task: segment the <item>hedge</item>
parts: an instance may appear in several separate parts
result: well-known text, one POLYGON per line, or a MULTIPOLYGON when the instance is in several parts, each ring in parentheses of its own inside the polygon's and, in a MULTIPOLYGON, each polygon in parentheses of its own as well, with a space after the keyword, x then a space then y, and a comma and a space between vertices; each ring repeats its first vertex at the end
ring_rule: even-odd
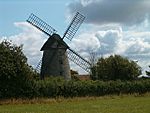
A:
MULTIPOLYGON (((132 94, 136 93, 141 94, 148 92, 150 92, 150 81, 149 79, 145 80, 124 81, 116 80, 118 81, 106 81, 108 82, 100 81, 91 81, 93 80, 85 81, 76 81, 70 80, 72 81, 66 81, 60 78, 50 78, 52 79, 42 80, 41 80, 30 82, 29 86, 21 89, 16 89, 15 99, 16 98, 27 98, 46 97, 54 98, 59 97, 75 97, 94 96, 113 95, 128 94, 132 94), (20 93, 21 91, 23 93, 20 93), (19 93, 17 93, 18 91, 19 93)), ((9 98, 14 96, 10 94, 11 95, 3 95, 7 93, 1 90, 0 91, 0 98, 9 98)))

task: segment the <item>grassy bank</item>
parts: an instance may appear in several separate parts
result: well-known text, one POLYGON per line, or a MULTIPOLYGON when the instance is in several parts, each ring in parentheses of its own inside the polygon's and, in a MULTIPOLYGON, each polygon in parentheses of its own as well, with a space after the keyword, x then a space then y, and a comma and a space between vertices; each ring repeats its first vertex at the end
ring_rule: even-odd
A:
POLYGON ((138 96, 132 95, 114 96, 94 97, 75 98, 71 99, 65 99, 61 98, 55 99, 42 99, 22 100, 5 100, 1 101, 0 109, 0 113, 149 113, 150 109, 150 94, 145 94, 147 95, 136 95, 138 96))

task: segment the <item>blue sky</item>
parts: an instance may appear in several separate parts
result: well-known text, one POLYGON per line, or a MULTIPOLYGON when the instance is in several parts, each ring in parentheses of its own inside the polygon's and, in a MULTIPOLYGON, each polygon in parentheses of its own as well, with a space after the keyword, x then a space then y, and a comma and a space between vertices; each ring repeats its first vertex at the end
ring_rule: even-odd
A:
POLYGON ((69 1, 70 0, 0 0, 0 36, 7 36, 14 35, 20 32, 20 30, 15 28, 14 24, 12 23, 17 22, 21 22, 26 20, 30 14, 31 13, 33 13, 45 21, 59 31, 62 32, 66 29, 63 28, 67 27, 66 23, 65 22, 65 16, 66 6, 69 1))
MULTIPOLYGON (((84 22, 71 42, 68 43, 72 49, 73 49, 86 59, 88 60, 90 51, 95 52, 100 56, 107 57, 110 55, 118 54, 122 56, 126 57, 132 60, 138 61, 138 63, 142 68, 143 72, 148 69, 148 65, 150 65, 150 0, 0 0, 0 41, 6 39, 11 40, 18 45, 23 44, 23 50, 28 59, 28 63, 34 67, 37 65, 42 56, 42 52, 39 52, 40 48, 47 39, 48 38, 32 26, 25 22, 32 12, 50 25, 57 30, 60 35, 62 35, 66 29, 72 16, 78 11, 83 14, 86 18, 84 22)), ((82 73, 85 73, 77 66, 70 61, 71 68, 82 73)))

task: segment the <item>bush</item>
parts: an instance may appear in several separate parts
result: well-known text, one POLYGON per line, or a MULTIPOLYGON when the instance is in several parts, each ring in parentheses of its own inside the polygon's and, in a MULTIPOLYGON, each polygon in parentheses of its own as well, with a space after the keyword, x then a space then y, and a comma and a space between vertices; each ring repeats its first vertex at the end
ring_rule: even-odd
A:
POLYGON ((150 92, 150 80, 144 80, 126 81, 119 81, 121 80, 113 81, 106 81, 108 82, 100 81, 64 81, 63 79, 59 80, 58 81, 56 77, 55 80, 51 79, 45 81, 41 80, 40 81, 36 81, 38 88, 35 89, 38 89, 39 95, 37 95, 35 96, 42 97, 67 97, 75 97, 92 96, 96 96, 111 95, 130 94, 139 93, 137 94, 142 94, 148 92, 150 92))
POLYGON ((114 55, 104 59, 105 58, 100 58, 97 63, 96 65, 91 68, 92 73, 91 78, 94 80, 119 80, 117 79, 124 80, 133 80, 137 78, 141 73, 141 67, 138 66, 136 62, 129 60, 126 58, 122 57, 118 55, 114 55))
POLYGON ((32 82, 33 78, 36 74, 32 68, 27 64, 27 59, 23 53, 22 50, 22 44, 21 46, 17 46, 13 44, 9 41, 4 41, 0 43, 0 95, 1 99, 3 97, 7 98, 12 97, 16 97, 29 96, 29 92, 32 92, 32 82))
MULTIPOLYGON (((72 97, 77 97, 94 96, 113 95, 130 94, 138 93, 139 94, 143 94, 149 92, 150 92, 150 80, 143 80, 127 81, 123 81, 119 80, 115 81, 106 81, 108 82, 100 81, 95 81, 91 80, 87 81, 66 81, 62 78, 54 77, 56 78, 51 77, 51 78, 44 80, 40 80, 32 82, 28 85, 29 87, 26 86, 27 90, 26 91, 23 87, 23 93, 16 93, 19 95, 15 98, 25 97, 26 98, 34 98, 38 97, 43 98, 54 98, 63 97, 67 98, 72 97)), ((9 95, 9 97, 13 97, 15 96, 9 95)), ((1 96, 1 91, 0 94, 1 96)))

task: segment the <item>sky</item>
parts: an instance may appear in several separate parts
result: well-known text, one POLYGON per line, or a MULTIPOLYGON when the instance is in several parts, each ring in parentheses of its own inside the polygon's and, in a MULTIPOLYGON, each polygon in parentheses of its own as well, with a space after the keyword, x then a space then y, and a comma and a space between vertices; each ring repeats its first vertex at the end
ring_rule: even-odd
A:
MULTIPOLYGON (((83 57, 88 60, 90 52, 95 52, 100 57, 107 57, 111 55, 117 54, 126 57, 131 60, 137 61, 137 63, 142 67, 143 75, 145 70, 148 70, 148 67, 150 64, 150 5, 150 0, 0 0, 0 41, 6 39, 11 40, 17 45, 23 44, 23 50, 28 59, 28 63, 35 68, 42 56, 42 52, 39 51, 42 45, 46 41, 48 37, 38 30, 32 26, 27 23, 26 20, 29 17, 30 13, 33 13, 39 17, 53 27, 62 36, 64 32, 69 24, 72 18, 77 11, 81 13, 86 17, 84 22, 71 42, 66 40, 70 47, 79 53, 83 57)), ((81 73, 86 73, 80 68, 71 62, 71 68, 81 73)))

